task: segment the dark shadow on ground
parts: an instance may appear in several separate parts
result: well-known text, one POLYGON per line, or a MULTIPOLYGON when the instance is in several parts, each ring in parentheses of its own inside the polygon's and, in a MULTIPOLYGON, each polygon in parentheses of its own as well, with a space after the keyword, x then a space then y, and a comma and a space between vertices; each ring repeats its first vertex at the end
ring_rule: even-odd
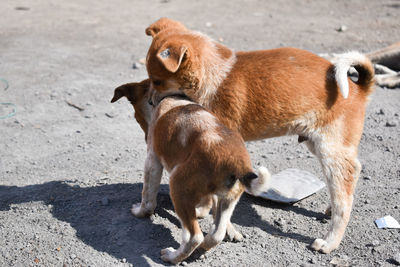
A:
MULTIPOLYGON (((52 213, 56 219, 69 223, 76 230, 78 238, 98 251, 105 252, 119 259, 124 258, 135 266, 150 266, 145 257, 151 258, 155 263, 164 264, 159 256, 162 248, 180 246, 171 235, 171 230, 161 225, 155 224, 149 218, 143 219, 135 218, 130 212, 131 204, 140 202, 141 196, 142 184, 109 184, 91 187, 71 186, 62 181, 54 181, 49 183, 19 187, 0 186, 0 210, 9 210, 12 204, 40 201, 47 205, 53 205, 52 213)), ((158 206, 156 210, 157 216, 165 217, 180 228, 178 219, 170 214, 163 209, 173 209, 168 193, 168 186, 162 184, 158 199, 158 206)))
POLYGON ((278 209, 289 212, 293 212, 308 217, 313 217, 319 220, 328 219, 328 217, 323 213, 305 209, 294 205, 278 203, 249 195, 245 193, 242 196, 233 214, 231 221, 239 225, 250 227, 257 227, 271 235, 285 237, 293 239, 308 245, 312 243, 315 237, 305 236, 295 232, 285 232, 278 226, 273 221, 279 218, 269 218, 268 221, 261 218, 252 206, 253 204, 265 207, 267 208, 278 209))
MULTIPOLYGON (((177 248, 179 245, 171 235, 171 230, 161 225, 153 223, 151 218, 139 219, 130 214, 131 204, 140 202, 141 196, 142 184, 108 184, 91 187, 72 186, 63 181, 54 181, 49 183, 19 187, 0 186, 0 210, 9 210, 12 204, 40 201, 47 205, 53 205, 52 214, 59 220, 67 222, 76 229, 78 238, 99 251, 108 253, 119 259, 125 259, 136 266, 150 266, 145 257, 151 258, 154 262, 164 264, 159 257, 161 248, 172 247, 177 248)), ((249 227, 257 227, 271 235, 291 238, 309 245, 314 239, 294 232, 285 232, 273 223, 274 217, 267 221, 261 218, 252 206, 254 204, 270 208, 292 211, 305 216, 320 218, 325 218, 324 214, 307 210, 298 206, 279 204, 244 194, 236 207, 232 220, 236 224, 249 227)), ((173 210, 173 206, 169 197, 169 190, 167 185, 161 185, 157 203, 156 215, 167 219, 180 228, 180 223, 176 216, 171 215, 167 210, 173 210)), ((190 262, 196 259, 200 254, 191 256, 187 261, 190 262)))

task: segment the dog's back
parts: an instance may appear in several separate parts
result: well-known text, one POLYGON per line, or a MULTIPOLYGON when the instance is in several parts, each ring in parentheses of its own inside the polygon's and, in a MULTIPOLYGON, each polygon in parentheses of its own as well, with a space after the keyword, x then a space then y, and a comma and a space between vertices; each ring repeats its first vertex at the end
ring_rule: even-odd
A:
POLYGON ((168 97, 160 102, 155 112, 150 128, 150 142, 155 152, 159 157, 164 166, 169 172, 173 172, 177 167, 185 166, 189 172, 193 171, 205 177, 203 181, 217 188, 230 187, 229 177, 241 178, 252 171, 251 162, 249 155, 245 147, 244 142, 238 132, 229 129, 218 121, 214 116, 199 105, 189 101, 174 97, 168 97))

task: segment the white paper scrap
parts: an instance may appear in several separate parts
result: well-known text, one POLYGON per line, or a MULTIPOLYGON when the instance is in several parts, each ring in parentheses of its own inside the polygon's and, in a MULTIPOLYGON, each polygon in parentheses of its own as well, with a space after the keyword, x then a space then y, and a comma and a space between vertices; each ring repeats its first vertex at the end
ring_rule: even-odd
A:
POLYGON ((291 168, 280 172, 271 176, 270 187, 267 191, 261 194, 260 197, 270 200, 283 203, 294 203, 299 201, 315 193, 324 187, 325 187, 325 184, 315 176, 309 172, 299 169, 291 168))
POLYGON ((387 216, 380 218, 374 221, 379 229, 384 228, 392 228, 399 229, 400 227, 400 225, 392 216, 388 215, 387 216))

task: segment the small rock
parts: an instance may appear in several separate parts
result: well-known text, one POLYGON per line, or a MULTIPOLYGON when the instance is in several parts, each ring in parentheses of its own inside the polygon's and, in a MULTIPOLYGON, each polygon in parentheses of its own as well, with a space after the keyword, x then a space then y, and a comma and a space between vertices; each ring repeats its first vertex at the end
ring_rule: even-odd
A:
POLYGON ((348 30, 346 29, 348 29, 346 25, 342 25, 336 30, 339 32, 344 32, 348 30))
POLYGON ((375 113, 379 115, 384 115, 385 114, 383 109, 381 108, 382 109, 378 109, 380 110, 375 113))
POLYGON ((127 262, 126 258, 124 258, 120 261, 123 263, 126 263, 127 262))
POLYGON ((22 11, 28 11, 31 9, 29 7, 17 6, 19 7, 15 7, 15 10, 22 11))
POLYGON ((373 240, 371 243, 372 246, 375 247, 379 245, 380 244, 379 240, 373 240))
POLYGON ((383 141, 383 137, 381 135, 377 135, 376 137, 378 140, 379 141, 383 141))
POLYGON ((111 112, 109 112, 105 113, 106 116, 110 118, 113 118, 117 116, 116 114, 111 112))
POLYGON ((132 69, 140 69, 142 66, 140 63, 136 62, 135 61, 132 65, 132 69))
POLYGON ((103 206, 107 206, 109 203, 109 199, 108 198, 104 198, 101 200, 101 203, 103 206))
POLYGON ((211 27, 214 25, 210 22, 206 22, 205 26, 206 24, 206 27, 211 27))
POLYGON ((180 265, 185 266, 189 264, 185 261, 184 261, 180 263, 182 264, 180 265))
POLYGON ((278 226, 282 227, 286 225, 286 221, 284 219, 280 218, 278 220, 274 220, 274 224, 278 226))
POLYGON ((393 256, 392 261, 394 264, 400 266, 400 252, 399 252, 393 256))
POLYGON ((139 61, 140 64, 145 65, 146 63, 146 58, 141 58, 139 61))
POLYGON ((342 257, 335 256, 330 262, 330 264, 335 265, 333 266, 345 267, 350 266, 349 259, 347 256, 340 256, 342 257))
POLYGON ((75 259, 77 256, 75 254, 71 254, 70 257, 71 259, 75 259))
POLYGON ((385 125, 387 127, 396 127, 397 126, 397 122, 393 121, 387 121, 385 125))
POLYGON ((371 177, 369 176, 364 176, 363 179, 366 180, 371 180, 371 177))

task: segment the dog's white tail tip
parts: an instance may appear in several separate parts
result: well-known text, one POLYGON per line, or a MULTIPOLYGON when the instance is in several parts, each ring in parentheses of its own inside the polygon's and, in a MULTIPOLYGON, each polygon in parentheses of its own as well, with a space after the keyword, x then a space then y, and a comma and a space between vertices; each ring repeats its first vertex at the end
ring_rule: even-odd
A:
POLYGON ((251 183, 250 193, 255 196, 258 196, 265 192, 269 189, 271 175, 267 168, 266 168, 262 166, 258 169, 258 178, 254 179, 251 183))

